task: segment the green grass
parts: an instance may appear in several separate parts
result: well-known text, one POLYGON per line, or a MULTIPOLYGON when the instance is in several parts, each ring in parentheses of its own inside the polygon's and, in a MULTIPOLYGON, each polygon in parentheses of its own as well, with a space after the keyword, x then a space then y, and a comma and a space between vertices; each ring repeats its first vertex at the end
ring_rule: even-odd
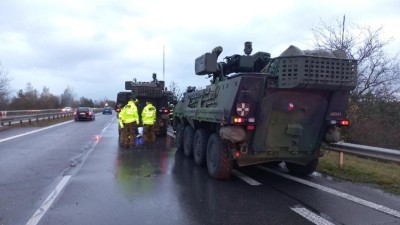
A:
POLYGON ((339 152, 330 152, 325 154, 320 160, 317 170, 322 173, 345 180, 365 184, 371 184, 388 192, 395 194, 400 195, 400 165, 396 163, 389 163, 377 161, 377 160, 361 158, 347 154, 344 155, 344 163, 343 168, 339 168, 339 152))

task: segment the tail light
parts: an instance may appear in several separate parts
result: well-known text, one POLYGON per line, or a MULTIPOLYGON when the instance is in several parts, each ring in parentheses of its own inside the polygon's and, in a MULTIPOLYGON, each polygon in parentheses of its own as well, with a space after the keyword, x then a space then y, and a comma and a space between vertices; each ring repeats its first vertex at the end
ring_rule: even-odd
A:
POLYGON ((164 107, 163 107, 158 111, 161 113, 167 113, 167 115, 170 111, 170 110, 164 107))
POLYGON ((241 123, 245 122, 244 118, 240 117, 234 117, 233 120, 234 123, 241 123))
POLYGON ((289 111, 293 111, 294 109, 294 104, 293 103, 289 103, 287 109, 289 111))
POLYGON ((348 126, 349 124, 349 120, 342 120, 338 123, 342 126, 348 126))
POLYGON ((253 125, 247 125, 247 130, 251 131, 255 130, 255 126, 253 125))
POLYGON ((345 119, 346 120, 330 120, 329 124, 332 125, 345 126, 349 126, 349 120, 345 119))

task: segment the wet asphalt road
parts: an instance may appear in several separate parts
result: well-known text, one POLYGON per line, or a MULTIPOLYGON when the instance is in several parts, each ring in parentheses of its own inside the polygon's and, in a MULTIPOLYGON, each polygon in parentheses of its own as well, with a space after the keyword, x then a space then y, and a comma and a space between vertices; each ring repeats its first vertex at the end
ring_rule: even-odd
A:
POLYGON ((279 173, 271 173, 263 167, 255 166, 235 169, 235 175, 229 181, 218 181, 211 178, 204 167, 199 167, 174 148, 170 137, 158 139, 156 144, 151 147, 138 146, 134 149, 120 149, 118 143, 117 122, 114 115, 98 115, 93 122, 70 122, 19 137, 15 136, 28 132, 33 132, 39 128, 19 128, 0 132, 0 224, 160 224, 361 224, 400 224, 400 197, 387 194, 375 189, 327 178, 316 173, 306 179, 314 186, 279 174, 284 168, 274 168, 279 173), (332 189, 345 195, 340 197, 336 193, 327 193, 332 189), (355 196, 364 201, 354 201, 355 196))

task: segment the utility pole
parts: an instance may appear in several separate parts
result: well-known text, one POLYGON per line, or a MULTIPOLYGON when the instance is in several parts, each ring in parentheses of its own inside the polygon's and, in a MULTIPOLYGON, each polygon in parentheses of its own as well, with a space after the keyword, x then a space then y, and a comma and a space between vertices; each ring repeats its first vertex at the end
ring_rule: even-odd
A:
POLYGON ((343 18, 342 30, 341 41, 341 50, 345 50, 343 48, 344 37, 345 27, 345 15, 344 13, 343 18))
POLYGON ((165 45, 163 45, 163 80, 165 83, 165 45))

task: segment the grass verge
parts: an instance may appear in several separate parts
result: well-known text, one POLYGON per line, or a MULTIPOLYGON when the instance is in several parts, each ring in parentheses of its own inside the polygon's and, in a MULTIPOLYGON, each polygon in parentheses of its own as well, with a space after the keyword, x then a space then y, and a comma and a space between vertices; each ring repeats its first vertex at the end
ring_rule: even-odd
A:
POLYGON ((376 160, 363 158, 346 154, 345 153, 343 169, 339 167, 339 153, 331 151, 325 154, 320 160, 317 170, 322 173, 345 180, 365 184, 371 184, 388 192, 398 195, 400 195, 400 165, 396 163, 391 163, 381 162, 376 160))

